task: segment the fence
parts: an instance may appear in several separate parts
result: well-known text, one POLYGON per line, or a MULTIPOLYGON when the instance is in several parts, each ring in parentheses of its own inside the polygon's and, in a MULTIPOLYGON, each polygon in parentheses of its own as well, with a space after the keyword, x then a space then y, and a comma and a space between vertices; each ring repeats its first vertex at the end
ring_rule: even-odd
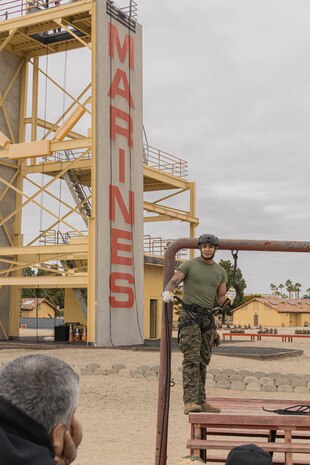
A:
MULTIPOLYGON (((160 237, 152 237, 149 235, 144 235, 144 253, 146 254, 153 255, 164 256, 165 251, 169 244, 175 240, 173 239, 163 239, 160 237)), ((177 259, 186 258, 188 255, 188 251, 184 249, 180 249, 176 255, 177 259)))
MULTIPOLYGON (((156 148, 146 144, 144 144, 143 149, 143 163, 146 165, 168 173, 180 178, 187 179, 188 177, 188 165, 187 161, 156 148)), ((45 157, 45 161, 59 161, 61 162, 74 160, 80 156, 82 152, 78 149, 64 152, 55 152, 51 155, 49 157, 45 157)), ((91 158, 91 154, 89 151, 82 159, 87 159, 91 158)))
MULTIPOLYGON (((153 255, 164 256, 165 251, 169 244, 175 240, 173 239, 164 239, 160 237, 153 237, 150 235, 144 235, 143 249, 145 254, 153 255)), ((40 243, 44 245, 51 244, 69 244, 71 239, 72 238, 79 237, 75 231, 68 231, 64 233, 60 231, 54 230, 50 230, 42 235, 40 239, 40 243)), ((185 249, 181 249, 177 254, 177 258, 179 259, 188 257, 188 251, 185 249)), ((86 230, 81 232, 82 235, 88 235, 86 230)))
POLYGON ((144 145, 143 161, 147 165, 169 173, 175 176, 187 179, 188 175, 188 164, 186 161, 172 155, 168 153, 148 145, 144 145))
POLYGON ((61 5, 71 3, 79 0, 9 0, 7 1, 0 1, 0 21, 1 21, 28 14, 43 11, 47 8, 52 8, 57 7, 61 4, 61 5))
POLYGON ((20 327, 26 329, 52 329, 56 326, 60 326, 64 324, 64 322, 63 318, 31 318, 27 318, 23 317, 25 318, 20 318, 20 327))
MULTIPOLYGON (((78 0, 4 0, 0 0, 0 22, 15 17, 38 12, 43 11, 47 8, 51 8, 58 7, 70 3, 80 1, 78 0)), ((120 8, 112 1, 108 0, 107 5, 114 10, 131 19, 135 21, 137 16, 137 3, 133 0, 129 0, 128 5, 124 7, 120 8)))
POLYGON ((44 245, 51 244, 55 245, 56 244, 70 244, 71 238, 81 237, 82 234, 83 235, 87 236, 88 232, 87 230, 80 230, 81 234, 80 236, 76 231, 71 231, 63 232, 55 230, 50 230, 46 232, 40 231, 41 233, 43 232, 42 236, 40 238, 40 244, 44 245))

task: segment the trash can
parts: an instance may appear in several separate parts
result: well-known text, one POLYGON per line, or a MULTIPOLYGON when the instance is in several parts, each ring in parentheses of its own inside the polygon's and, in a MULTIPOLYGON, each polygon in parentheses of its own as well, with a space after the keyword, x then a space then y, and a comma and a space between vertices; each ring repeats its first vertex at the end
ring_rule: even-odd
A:
POLYGON ((57 341, 69 341, 69 325, 61 325, 59 326, 55 326, 54 329, 54 340, 57 341))

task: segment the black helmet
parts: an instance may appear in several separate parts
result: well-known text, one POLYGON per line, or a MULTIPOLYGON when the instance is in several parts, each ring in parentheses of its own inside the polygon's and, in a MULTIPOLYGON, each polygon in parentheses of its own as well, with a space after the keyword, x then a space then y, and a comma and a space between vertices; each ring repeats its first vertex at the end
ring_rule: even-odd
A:
POLYGON ((210 244, 216 247, 217 247, 219 243, 219 239, 214 235, 210 234, 204 234, 200 236, 198 240, 198 246, 200 246, 202 244, 210 244))

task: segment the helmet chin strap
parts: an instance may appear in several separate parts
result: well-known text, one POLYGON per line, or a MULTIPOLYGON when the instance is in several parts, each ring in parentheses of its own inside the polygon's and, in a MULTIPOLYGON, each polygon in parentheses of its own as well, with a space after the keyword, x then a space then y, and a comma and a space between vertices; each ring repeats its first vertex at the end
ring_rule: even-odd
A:
MULTIPOLYGON (((210 260, 213 259, 217 250, 217 247, 215 247, 214 251, 211 257, 209 258, 210 260)), ((203 257, 202 250, 201 246, 198 248, 200 249, 201 257, 205 259, 205 257, 203 257)))

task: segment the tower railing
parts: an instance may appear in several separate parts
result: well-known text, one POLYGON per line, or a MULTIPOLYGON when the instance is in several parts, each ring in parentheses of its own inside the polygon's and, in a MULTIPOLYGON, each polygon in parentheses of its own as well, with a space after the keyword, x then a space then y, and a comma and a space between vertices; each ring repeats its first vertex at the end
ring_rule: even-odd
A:
MULTIPOLYGON (((44 232, 45 231, 40 231, 42 234, 39 241, 41 245, 55 245, 70 244, 72 238, 75 238, 80 237, 77 233, 76 231, 70 231, 64 232, 56 230, 51 230, 44 232)), ((83 230, 81 231, 80 231, 83 235, 87 235, 89 231, 83 230)))
POLYGON ((52 8, 78 1, 79 0, 16 0, 0 0, 0 22, 14 17, 21 16, 28 14, 35 13, 46 10, 48 8, 52 8))
POLYGON ((153 147, 149 145, 144 144, 143 160, 146 165, 160 170, 181 178, 186 179, 188 176, 188 163, 184 160, 161 150, 153 147))
POLYGON ((133 0, 129 0, 128 5, 123 7, 119 7, 114 1, 110 0, 106 0, 107 13, 118 21, 122 23, 134 32, 135 31, 137 16, 137 3, 133 0))
MULTIPOLYGON (((72 161, 80 157, 80 155, 84 152, 80 149, 71 149, 73 150, 60 151, 54 152, 50 155, 44 157, 44 162, 65 162, 72 161)), ((88 152, 80 159, 82 160, 91 158, 91 154, 92 153, 88 152)))
MULTIPOLYGON (((148 234, 144 235, 143 247, 144 253, 149 255, 164 256, 165 252, 167 248, 175 239, 164 239, 160 237, 154 237, 148 234)), ((41 231, 42 235, 40 239, 40 244, 43 245, 70 244, 71 239, 80 236, 74 231, 68 231, 64 232, 56 230, 50 230, 46 232, 41 231)), ((177 257, 178 259, 187 258, 188 254, 186 249, 178 250, 177 257)), ((80 232, 86 236, 88 231, 84 230, 80 232)))
MULTIPOLYGON (((143 247, 144 249, 144 253, 149 255, 164 256, 165 252, 167 248, 174 240, 175 239, 164 239, 160 237, 153 237, 150 235, 144 235, 144 242, 143 247)), ((177 254, 177 258, 179 259, 183 258, 187 258, 188 252, 187 254, 187 250, 183 249, 185 250, 179 250, 177 254)))
MULTIPOLYGON (((148 166, 159 170, 183 179, 188 179, 188 162, 182 159, 157 148, 144 144, 143 149, 143 163, 148 166)), ((44 157, 44 162, 60 162, 71 161, 79 157, 82 153, 80 149, 73 149, 75 150, 55 152, 51 155, 44 157)), ((88 151, 82 159, 87 159, 91 158, 91 153, 88 151)))

